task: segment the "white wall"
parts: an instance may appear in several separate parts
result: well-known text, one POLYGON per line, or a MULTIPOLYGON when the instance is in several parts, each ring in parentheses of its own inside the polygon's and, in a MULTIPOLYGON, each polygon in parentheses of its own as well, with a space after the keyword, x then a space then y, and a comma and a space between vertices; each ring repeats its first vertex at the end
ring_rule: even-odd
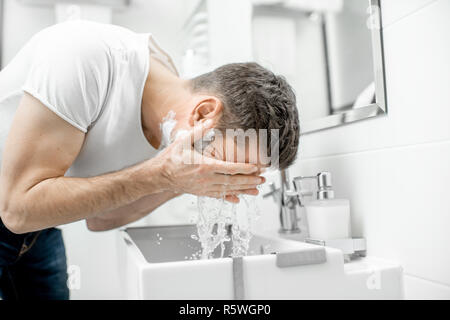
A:
MULTIPOLYGON (((112 17, 112 23, 126 27, 137 32, 151 32, 156 38, 164 49, 172 54, 175 61, 178 62, 180 58, 180 53, 179 42, 184 21, 188 14, 194 7, 198 0, 132 0, 130 6, 123 10, 114 10, 112 17)), ((31 36, 40 30, 55 23, 56 21, 53 7, 49 6, 35 5, 37 6, 24 5, 16 0, 4 0, 4 20, 2 61, 4 65, 11 60, 17 52, 26 42, 31 36)))
POLYGON ((303 136, 300 143, 301 154, 299 163, 291 170, 292 174, 312 174, 326 169, 333 173, 337 196, 351 199, 352 204, 353 226, 354 234, 367 237, 369 254, 398 261, 404 265, 407 298, 450 298, 450 198, 448 194, 450 171, 450 0, 383 0, 382 4, 387 85, 388 115, 379 118, 303 136))

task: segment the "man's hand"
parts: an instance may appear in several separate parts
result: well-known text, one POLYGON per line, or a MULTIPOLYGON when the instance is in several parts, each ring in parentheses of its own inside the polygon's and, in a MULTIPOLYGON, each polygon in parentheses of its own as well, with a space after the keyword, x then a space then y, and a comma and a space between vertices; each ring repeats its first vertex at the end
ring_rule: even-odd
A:
POLYGON ((206 196, 218 198, 225 197, 227 201, 235 202, 239 202, 237 195, 242 194, 258 195, 257 185, 264 183, 265 179, 259 175, 259 170, 258 166, 253 164, 226 162, 202 155, 194 149, 194 142, 202 138, 205 133, 210 129, 212 123, 205 123, 202 125, 198 125, 188 133, 179 137, 160 154, 153 159, 148 161, 145 165, 154 166, 159 166, 162 176, 162 186, 168 190, 179 193, 188 193, 201 196, 206 196))

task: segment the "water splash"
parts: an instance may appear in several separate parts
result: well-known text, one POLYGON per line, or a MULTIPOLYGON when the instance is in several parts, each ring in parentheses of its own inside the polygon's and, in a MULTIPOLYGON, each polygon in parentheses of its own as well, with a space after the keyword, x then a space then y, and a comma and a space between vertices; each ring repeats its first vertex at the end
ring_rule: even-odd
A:
POLYGON ((202 249, 201 254, 201 259, 212 259, 216 248, 220 248, 220 257, 224 257, 226 243, 231 241, 232 246, 231 257, 247 256, 250 241, 253 235, 254 222, 259 218, 260 212, 257 206, 255 197, 241 195, 239 204, 230 203, 222 199, 218 199, 206 197, 198 197, 198 207, 199 211, 196 222, 198 235, 198 239, 201 244, 202 249))

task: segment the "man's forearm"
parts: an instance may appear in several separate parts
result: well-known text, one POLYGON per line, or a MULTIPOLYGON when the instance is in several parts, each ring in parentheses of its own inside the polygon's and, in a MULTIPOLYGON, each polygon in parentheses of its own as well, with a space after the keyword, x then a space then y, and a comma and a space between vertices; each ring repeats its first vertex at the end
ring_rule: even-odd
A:
POLYGON ((171 199, 177 196, 178 194, 170 192, 161 192, 146 196, 136 201, 129 204, 97 215, 91 218, 86 219, 87 226, 92 231, 104 231, 114 229, 138 220, 147 215, 161 205, 171 199))
POLYGON ((117 172, 89 178, 81 178, 63 177, 49 178, 37 183, 27 190, 20 193, 8 195, 11 200, 3 214, 11 215, 8 220, 15 222, 14 226, 20 233, 33 231, 76 221, 91 217, 100 212, 108 211, 126 205, 150 194, 161 192, 162 179, 157 164, 153 167, 146 164, 145 168, 140 164, 117 172))

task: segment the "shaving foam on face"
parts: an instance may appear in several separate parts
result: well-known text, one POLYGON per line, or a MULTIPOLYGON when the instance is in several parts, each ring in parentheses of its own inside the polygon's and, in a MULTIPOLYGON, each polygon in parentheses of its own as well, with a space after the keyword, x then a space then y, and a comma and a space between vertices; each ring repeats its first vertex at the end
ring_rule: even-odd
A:
MULTIPOLYGON (((180 129, 176 131, 172 138, 173 131, 178 121, 174 119, 176 114, 174 111, 170 110, 166 116, 164 117, 162 122, 160 125, 161 134, 161 138, 160 149, 162 149, 166 147, 172 142, 180 136, 186 135, 190 132, 184 129, 180 129)), ((198 152, 202 153, 207 146, 214 140, 214 129, 209 129, 205 134, 202 139, 194 144, 194 146, 198 152)))
POLYGON ((161 140, 160 149, 167 147, 172 141, 172 136, 171 138, 172 133, 177 123, 178 122, 174 119, 176 114, 174 111, 170 110, 167 115, 163 118, 161 125, 160 123, 161 136, 161 140))

